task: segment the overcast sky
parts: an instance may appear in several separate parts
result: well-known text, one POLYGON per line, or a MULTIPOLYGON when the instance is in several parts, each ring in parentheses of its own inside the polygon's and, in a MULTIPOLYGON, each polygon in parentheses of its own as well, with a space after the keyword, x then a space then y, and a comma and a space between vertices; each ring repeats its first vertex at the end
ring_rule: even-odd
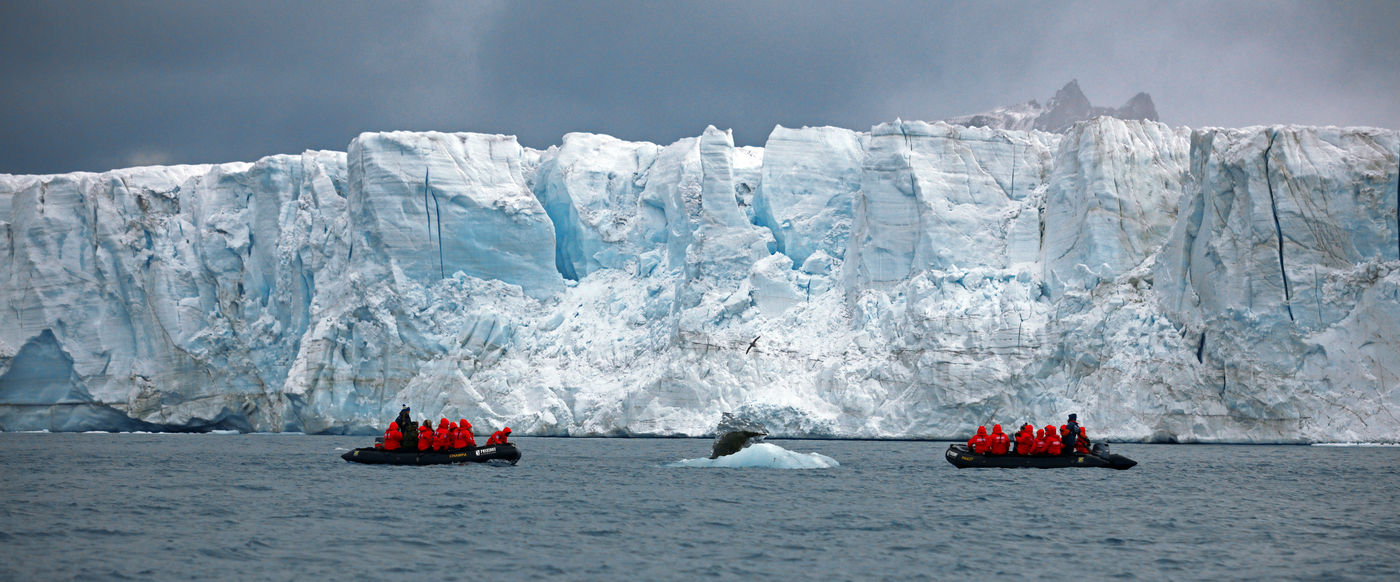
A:
POLYGON ((934 120, 1050 96, 1074 78, 1094 105, 1119 106, 1140 90, 1151 93, 1163 122, 1194 127, 1284 123, 1400 127, 1400 2, 797 2, 793 3, 549 2, 68 2, 13 0, 0 7, 0 173, 50 173, 145 164, 247 161, 271 154, 344 148, 361 131, 405 129, 507 133, 536 149, 559 143, 566 132, 588 131, 665 144, 701 133, 707 125, 733 129, 739 145, 762 145, 773 126, 833 125, 860 130, 896 118, 934 120))

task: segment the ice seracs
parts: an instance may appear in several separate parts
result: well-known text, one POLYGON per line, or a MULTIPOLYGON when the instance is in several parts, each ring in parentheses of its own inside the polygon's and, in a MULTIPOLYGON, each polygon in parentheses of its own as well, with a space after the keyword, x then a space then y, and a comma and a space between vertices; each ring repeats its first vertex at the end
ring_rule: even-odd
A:
POLYGON ((348 157, 350 225, 353 233, 351 243, 363 247, 359 261, 396 267, 406 276, 425 283, 440 280, 455 272, 518 285, 527 293, 539 297, 550 296, 563 286, 554 258, 554 228, 544 208, 527 186, 524 176, 525 152, 512 136, 463 134, 392 132, 363 134, 350 143, 348 157))
MULTIPOLYGON (((572 133, 559 146, 537 152, 501 135, 399 132, 362 134, 343 152, 314 152, 220 165, 133 168, 97 174, 0 177, 0 428, 7 430, 225 430, 351 432, 378 430, 405 402, 425 413, 513 427, 524 435, 707 435, 725 411, 756 419, 776 437, 951 437, 991 420, 1012 424, 1078 412, 1094 438, 1226 442, 1395 441, 1400 393, 1400 140, 1394 130, 1286 126, 1195 130, 1100 115, 1056 127, 1040 112, 1022 130, 897 120, 860 132, 836 128, 775 128, 764 148, 735 147, 731 134, 714 128, 666 146, 572 133)), ((1078 112, 1068 92, 1055 107, 1078 112)))

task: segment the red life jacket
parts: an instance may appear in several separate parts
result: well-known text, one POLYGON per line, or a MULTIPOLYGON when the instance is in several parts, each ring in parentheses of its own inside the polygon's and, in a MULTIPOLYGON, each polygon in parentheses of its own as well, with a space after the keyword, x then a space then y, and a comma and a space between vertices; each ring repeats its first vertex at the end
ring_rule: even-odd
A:
POLYGON ((1062 443, 1058 436, 1052 432, 1046 435, 1046 453, 1053 456, 1056 455, 1060 455, 1062 451, 1062 443))
POLYGON ((1008 436, 1002 432, 1001 425, 996 424, 989 438, 989 446, 990 454, 995 455, 1005 455, 1009 450, 1009 446, 1010 440, 1008 436))
POLYGON ((1080 437, 1077 441, 1075 448, 1076 452, 1084 453, 1086 454, 1091 452, 1088 446, 1088 441, 1085 429, 1081 427, 1080 432, 1080 437))
POLYGON ((402 434, 395 425, 391 425, 385 432, 383 444, 385 450, 392 451, 400 449, 402 441, 402 434))
POLYGON ((433 447, 433 431, 425 426, 420 426, 417 444, 419 451, 425 451, 433 447))
POLYGON ((1047 446, 1047 440, 1042 429, 1037 435, 1033 442, 1031 453, 1033 455, 1041 455, 1045 454, 1047 446))

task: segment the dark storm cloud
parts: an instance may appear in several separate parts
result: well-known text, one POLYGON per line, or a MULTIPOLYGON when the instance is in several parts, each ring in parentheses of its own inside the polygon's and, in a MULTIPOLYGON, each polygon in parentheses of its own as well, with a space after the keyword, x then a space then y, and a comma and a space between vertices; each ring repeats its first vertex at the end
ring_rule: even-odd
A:
POLYGON ((589 131, 663 143, 698 134, 707 125, 733 129, 740 144, 761 145, 774 125, 834 125, 858 129, 895 118, 937 119, 1048 96, 1075 77, 1094 104, 1117 106, 1139 91, 1151 92, 1165 123, 1194 126, 1290 123, 1400 127, 1400 43, 1391 29, 1400 19, 1398 3, 813 3, 679 3, 657 2, 546 3, 33 3, 0 7, 0 172, 33 173, 104 169, 140 163, 194 163, 242 160, 312 148, 342 149, 359 131, 397 129, 500 132, 518 135, 527 146, 547 147, 569 131, 589 131))

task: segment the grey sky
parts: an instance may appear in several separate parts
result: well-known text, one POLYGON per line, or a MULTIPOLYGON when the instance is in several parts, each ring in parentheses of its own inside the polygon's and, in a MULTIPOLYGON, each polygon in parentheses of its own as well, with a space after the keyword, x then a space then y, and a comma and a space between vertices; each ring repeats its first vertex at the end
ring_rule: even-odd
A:
POLYGON ((316 148, 341 150, 360 131, 400 129, 509 133, 530 147, 548 147, 573 130, 664 143, 699 134, 708 125, 733 129, 740 145, 762 145, 773 126, 834 125, 861 130, 896 117, 934 120, 1047 97, 1074 78, 1095 105, 1118 106, 1140 90, 1152 94, 1164 123, 1197 127, 1284 123, 1400 127, 1400 2, 955 2, 821 3, 521 2, 501 3, 193 2, 20 2, 0 6, 0 173, 42 173, 106 169, 138 164, 238 161, 316 148))

